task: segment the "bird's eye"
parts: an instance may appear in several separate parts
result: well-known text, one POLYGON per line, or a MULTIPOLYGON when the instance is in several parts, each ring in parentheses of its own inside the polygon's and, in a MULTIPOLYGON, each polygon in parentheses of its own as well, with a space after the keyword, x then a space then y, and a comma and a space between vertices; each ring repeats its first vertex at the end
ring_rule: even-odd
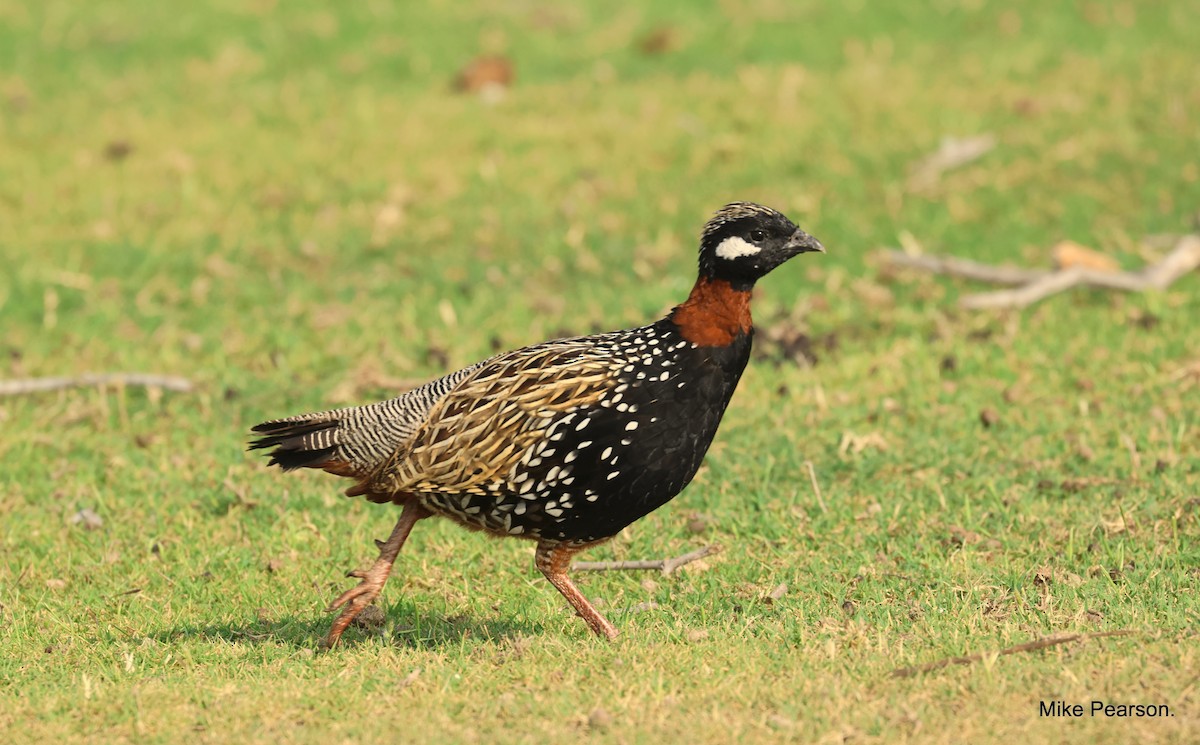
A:
POLYGON ((750 233, 750 237, 755 243, 762 242, 766 237, 766 232, 760 229, 755 229, 750 233))

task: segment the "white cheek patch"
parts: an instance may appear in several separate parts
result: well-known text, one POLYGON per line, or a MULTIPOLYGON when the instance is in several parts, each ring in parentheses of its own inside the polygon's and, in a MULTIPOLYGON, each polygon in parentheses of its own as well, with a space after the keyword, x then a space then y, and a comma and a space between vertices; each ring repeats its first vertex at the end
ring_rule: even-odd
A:
POLYGON ((757 246, 750 243, 739 237, 732 236, 723 240, 717 247, 715 251, 716 256, 725 259, 734 259, 745 256, 757 254, 761 249, 757 246))

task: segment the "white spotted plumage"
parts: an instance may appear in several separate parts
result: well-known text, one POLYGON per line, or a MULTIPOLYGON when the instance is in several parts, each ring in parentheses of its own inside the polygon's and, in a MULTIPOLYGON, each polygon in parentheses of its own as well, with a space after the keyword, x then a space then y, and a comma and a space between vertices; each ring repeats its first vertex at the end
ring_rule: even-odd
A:
POLYGON ((489 531, 538 538, 561 538, 578 505, 592 505, 637 473, 617 466, 654 418, 640 413, 641 405, 656 402, 662 395, 648 392, 669 379, 673 391, 679 355, 695 347, 671 329, 658 324, 641 328, 633 337, 626 332, 554 341, 497 357, 475 366, 429 406, 424 421, 373 479, 370 491, 413 495, 429 510, 489 531), (577 487, 577 468, 583 465, 589 476, 577 487), (573 502, 567 489, 579 489, 573 502), (471 456, 486 453, 486 463, 471 456))

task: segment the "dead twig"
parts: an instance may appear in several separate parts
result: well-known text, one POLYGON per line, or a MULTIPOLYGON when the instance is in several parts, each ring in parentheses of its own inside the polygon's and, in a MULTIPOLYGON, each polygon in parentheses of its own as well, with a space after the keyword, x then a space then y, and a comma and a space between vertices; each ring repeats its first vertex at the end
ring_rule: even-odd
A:
POLYGON ((1182 237, 1171 252, 1160 261, 1137 272, 1105 272, 1078 266, 1053 271, 991 266, 955 257, 914 256, 900 252, 890 252, 885 256, 891 265, 998 284, 1019 285, 1013 289, 967 295, 958 301, 963 308, 973 309, 1026 307, 1050 296, 1078 286, 1134 292, 1164 289, 1184 275, 1200 267, 1200 235, 1188 235, 1182 237))
POLYGON ((899 251, 886 252, 885 258, 889 264, 896 267, 907 268, 933 273, 998 284, 1021 285, 1041 279, 1052 273, 1051 271, 1007 266, 994 266, 951 256, 932 256, 919 254, 915 255, 899 251))
POLYGON ((0 381, 0 396, 12 396, 80 387, 115 385, 130 387, 147 387, 180 392, 190 392, 195 387, 189 379, 176 376, 123 372, 117 373, 87 374, 75 377, 53 377, 0 381))
POLYGON ((246 494, 245 490, 240 487, 228 477, 224 479, 223 484, 234 496, 236 500, 236 504, 247 509, 252 509, 258 505, 256 501, 249 499, 246 494))
MULTIPOLYGON (((1130 636, 1139 632, 1129 629, 1093 633, 1068 634, 1041 638, 1033 641, 1005 648, 990 654, 996 657, 1035 651, 1078 641, 1087 641, 1100 638, 1130 636)), ((916 666, 898 668, 892 671, 890 675, 895 678, 906 678, 954 665, 966 665, 981 661, 988 655, 979 653, 965 656, 947 658, 916 666)))
POLYGON ((961 138, 951 137, 943 138, 936 151, 922 159, 912 168, 907 187, 913 190, 926 189, 936 184, 944 173, 970 163, 980 158, 995 147, 997 142, 996 137, 990 133, 977 136, 961 138))
POLYGON ((823 499, 822 493, 816 476, 814 464, 810 461, 804 461, 817 502, 822 512, 827 513, 828 509, 823 499))
POLYGON ((640 570, 660 570, 664 576, 670 574, 680 567, 721 551, 718 546, 708 545, 677 557, 668 559, 623 561, 574 562, 570 568, 574 571, 617 571, 640 570))

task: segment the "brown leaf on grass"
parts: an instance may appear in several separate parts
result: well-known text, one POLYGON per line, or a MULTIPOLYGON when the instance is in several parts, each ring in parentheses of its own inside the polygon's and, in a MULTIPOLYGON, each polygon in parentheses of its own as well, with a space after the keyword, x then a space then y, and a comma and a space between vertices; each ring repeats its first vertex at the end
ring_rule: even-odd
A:
POLYGON ((1033 577, 1033 582, 1035 586, 1046 587, 1050 585, 1053 581, 1053 570, 1045 565, 1035 570, 1033 577))
POLYGON ((981 410, 979 416, 980 422, 984 428, 991 428, 1000 422, 1000 415, 994 408, 986 407, 981 410))
POLYGON ((1011 610, 1002 598, 986 598, 982 605, 982 614, 986 617, 994 620, 1003 621, 1011 615, 1011 610))
POLYGON ((478 94, 486 98, 498 97, 511 86, 515 78, 514 66, 508 57, 501 55, 486 55, 475 58, 465 65, 455 76, 453 84, 455 91, 478 94))
POLYGON ((119 161, 123 160, 133 152, 133 145, 127 140, 119 139, 108 142, 104 149, 104 154, 105 158, 111 161, 119 161))
MULTIPOLYGON (((854 519, 857 521, 862 521, 874 518, 882 512, 882 506, 877 502, 872 502, 861 512, 855 515, 854 519)), ((859 580, 856 578, 855 583, 859 580)))
POLYGON ((889 447, 886 441, 879 432, 873 432, 862 435, 849 431, 844 431, 839 442, 838 452, 841 457, 850 454, 858 455, 868 449, 875 449, 886 451, 889 447))
POLYGON ((72 525, 77 525, 89 531, 98 529, 103 526, 103 520, 96 512, 89 508, 83 508, 70 517, 70 521, 72 525))
POLYGON ((588 717, 587 722, 590 729, 602 731, 609 729, 614 724, 614 718, 608 711, 601 707, 597 707, 591 711, 588 717))
POLYGON ((1058 482, 1048 479, 1041 480, 1036 484, 1039 490, 1046 491, 1058 488, 1065 492, 1072 493, 1082 492, 1095 487, 1120 483, 1118 480, 1104 477, 1074 477, 1058 482))
POLYGON ((774 730, 785 731, 793 730, 798 725, 795 721, 779 714, 772 714, 767 717, 766 722, 767 726, 774 730))
POLYGON ((951 543, 961 546, 980 544, 988 548, 997 548, 1001 547, 1001 543, 996 539, 984 536, 978 533, 956 525, 951 525, 946 527, 950 535, 949 539, 951 543))
POLYGON ((1112 273, 1120 271, 1120 266, 1113 258, 1090 248, 1069 240, 1058 242, 1052 249, 1052 256, 1055 266, 1059 269, 1078 267, 1101 272, 1112 273))
POLYGON ((788 587, 786 583, 781 583, 769 592, 763 599, 764 603, 771 605, 785 596, 788 590, 788 587))
POLYGON ((1136 522, 1129 516, 1124 511, 1120 511, 1112 520, 1101 518, 1101 524, 1107 535, 1118 535, 1122 533, 1131 532, 1137 527, 1136 522))
POLYGON ((688 517, 686 526, 688 531, 693 534, 699 534, 707 532, 711 527, 712 521, 708 516, 700 513, 694 513, 688 517))
POLYGON ((678 35, 673 27, 663 26, 652 30, 641 37, 636 41, 636 46, 639 51, 648 56, 659 55, 672 51, 678 46, 678 35))

